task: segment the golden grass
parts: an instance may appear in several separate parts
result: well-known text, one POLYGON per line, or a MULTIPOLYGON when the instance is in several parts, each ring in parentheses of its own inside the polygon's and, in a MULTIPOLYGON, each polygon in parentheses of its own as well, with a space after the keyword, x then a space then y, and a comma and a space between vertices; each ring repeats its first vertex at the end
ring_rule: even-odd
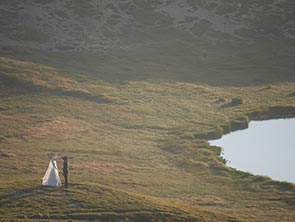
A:
POLYGON ((44 123, 42 123, 38 126, 36 126, 28 128, 25 132, 26 136, 36 138, 47 138, 47 139, 51 138, 59 140, 64 140, 69 139, 75 137, 75 134, 83 131, 90 130, 90 126, 91 125, 86 122, 73 118, 63 117, 58 117, 51 119, 44 123))
MULTIPOLYGON (((89 210, 98 211, 99 207, 105 207, 111 211, 115 206, 111 197, 93 204, 91 197, 102 185, 130 192, 155 198, 148 206, 154 206, 158 203, 167 202, 167 208, 174 209, 171 202, 175 201, 185 209, 184 217, 193 217, 192 221, 204 216, 203 221, 212 221, 214 216, 207 217, 206 211, 215 216, 217 221, 238 219, 251 221, 270 221, 274 218, 280 218, 284 221, 292 221, 295 215, 294 202, 290 201, 294 196, 294 185, 274 182, 267 178, 261 178, 227 168, 222 159, 218 157, 219 148, 210 148, 206 141, 197 135, 219 134, 249 120, 250 114, 257 113, 256 118, 279 117, 294 116, 295 97, 290 96, 295 90, 295 83, 275 83, 271 85, 259 85, 243 87, 214 87, 206 84, 159 81, 132 81, 116 84, 92 81, 79 81, 80 77, 61 74, 57 71, 40 65, 1 58, 1 75, 12 76, 20 83, 16 90, 21 90, 22 94, 15 93, 15 89, 2 85, 0 92, 5 92, 7 96, 2 96, 0 106, 1 132, 0 142, 1 196, 16 192, 18 186, 27 188, 29 193, 40 192, 48 198, 56 192, 65 192, 57 190, 50 190, 39 187, 35 190, 30 189, 38 185, 47 167, 50 154, 59 153, 70 155, 70 184, 76 184, 72 191, 77 204, 75 209, 79 211, 79 215, 71 217, 76 219, 95 218, 106 218, 89 210), (23 79, 33 86, 39 85, 46 88, 55 87, 55 82, 50 83, 51 78, 57 79, 61 78, 58 87, 74 91, 81 90, 88 96, 103 95, 109 102, 99 102, 74 95, 61 96, 52 91, 30 90, 22 84, 23 79), (234 98, 241 98, 241 104, 227 106, 234 98), (202 207, 197 215, 194 206, 202 207), (79 205, 78 199, 84 201, 84 205, 79 205), (35 70, 47 70, 41 74, 35 70), (231 219, 225 215, 233 215, 231 219)), ((2 218, 6 215, 13 218, 25 216, 39 218, 53 217, 56 212, 50 210, 50 205, 43 208, 47 213, 38 217, 38 209, 42 205, 35 199, 27 200, 34 202, 35 211, 23 202, 12 204, 17 198, 11 195, 1 204, 2 218), (15 207, 13 215, 6 210, 15 207)), ((65 201, 58 215, 62 218, 66 214, 67 202, 65 201)), ((139 205, 135 212, 141 212, 142 198, 133 205, 139 205)), ((118 203, 119 209, 126 207, 128 203, 118 203)), ((169 218, 176 217, 172 214, 163 216, 169 218)), ((139 220, 137 217, 129 215, 128 217, 139 220)), ((156 215, 148 218, 160 219, 156 215)), ((58 205, 54 201, 53 208, 58 205)))

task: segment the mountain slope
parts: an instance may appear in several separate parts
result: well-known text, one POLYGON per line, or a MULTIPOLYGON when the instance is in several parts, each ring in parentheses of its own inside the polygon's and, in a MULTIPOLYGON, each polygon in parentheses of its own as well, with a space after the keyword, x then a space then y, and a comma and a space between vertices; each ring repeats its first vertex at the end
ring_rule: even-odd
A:
POLYGON ((203 82, 215 85, 250 84, 258 84, 264 82, 294 81, 293 73, 295 61, 294 46, 295 26, 293 12, 295 8, 294 2, 290 0, 257 1, 231 1, 227 0, 195 1, 186 0, 182 1, 138 1, 134 0, 114 1, 57 1, 31 2, 15 0, 1 2, 1 54, 21 59, 34 61, 70 71, 89 73, 96 78, 110 81, 119 80, 165 79, 169 80, 203 82))
POLYGON ((198 83, 190 83, 146 81, 134 81, 113 84, 82 78, 74 74, 62 73, 51 67, 33 63, 1 58, 0 73, 0 170, 1 214, 4 222, 6 217, 14 219, 26 216, 39 219, 46 218, 71 219, 99 218, 103 220, 126 217, 135 220, 142 216, 148 220, 160 221, 165 218, 212 221, 215 216, 217 220, 244 220, 269 221, 274 218, 291 222, 294 217, 294 185, 271 180, 270 178, 252 175, 227 168, 223 159, 219 157, 221 150, 217 147, 210 147, 206 140, 245 126, 251 118, 259 119, 285 117, 294 117, 295 110, 294 83, 282 83, 242 87, 215 87, 198 83), (49 157, 56 152, 70 156, 70 196, 66 196, 67 191, 63 189, 47 189, 39 186, 48 164, 49 157), (100 95, 109 100, 100 102, 87 98, 100 95), (63 94, 74 89, 86 95, 63 94), (83 203, 75 207, 76 215, 68 205, 79 202, 83 203), (61 211, 55 208, 58 204, 62 204, 61 211), (52 205, 48 205, 47 199, 52 200, 52 205), (129 198, 136 203, 128 203, 129 198), (98 210, 103 208, 103 214, 98 210), (239 103, 232 102, 239 99, 239 103))
POLYGON ((87 1, 79 0, 1 0, 0 7, 0 221, 14 220, 83 221, 93 220, 106 221, 252 221, 258 222, 279 221, 293 222, 295 215, 295 186, 291 183, 276 181, 269 178, 239 171, 226 166, 226 160, 220 157, 221 148, 209 145, 208 140, 239 129, 246 128, 250 120, 295 117, 295 31, 294 17, 295 3, 291 0, 207 0, 91 0, 87 1), (40 180, 44 175, 50 157, 58 153, 68 155, 70 159, 70 189, 41 187, 40 180))
POLYGON ((69 189, 65 189, 61 188, 57 189, 38 186, 31 186, 10 190, 4 193, 0 192, 1 198, 0 221, 9 220, 40 220, 44 219, 49 221, 62 220, 77 220, 86 221, 93 220, 108 221, 112 220, 129 221, 160 221, 164 218, 170 221, 239 221, 234 218, 227 216, 217 212, 210 212, 206 210, 175 202, 150 197, 142 195, 133 194, 99 185, 86 183, 82 184, 72 184, 69 189))
MULTIPOLYGON (((280 40, 295 39, 295 28, 293 12, 295 5, 291 0, 256 1, 231 1, 227 0, 193 1, 188 0, 182 1, 139 1, 135 0, 113 1, 55 1, 31 2, 15 0, 1 2, 2 26, 1 44, 7 45, 20 42, 26 45, 53 50, 93 51, 100 52, 113 47, 124 47, 124 39, 119 39, 123 33, 129 34, 124 30, 130 28, 139 34, 147 29, 163 30, 172 29, 181 30, 197 38, 206 37, 213 41, 219 39, 218 32, 227 38, 248 40, 249 43, 259 37, 276 38, 280 40)), ((137 41, 145 40, 144 36, 138 36, 137 41)), ((221 38, 222 41, 230 40, 221 38)))

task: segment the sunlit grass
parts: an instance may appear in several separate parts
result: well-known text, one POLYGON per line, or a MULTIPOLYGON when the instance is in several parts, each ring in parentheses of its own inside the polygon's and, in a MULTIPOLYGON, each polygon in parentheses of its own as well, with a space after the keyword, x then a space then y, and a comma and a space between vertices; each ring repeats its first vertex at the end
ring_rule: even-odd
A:
POLYGON ((79 76, 60 73, 54 68, 2 58, 1 73, 4 83, 1 87, 0 124, 0 163, 1 219, 7 217, 36 218, 83 219, 112 217, 119 218, 123 217, 139 220, 140 216, 151 219, 162 217, 195 220, 202 217, 204 221, 212 221, 213 214, 222 221, 227 221, 220 212, 242 219, 254 218, 260 221, 275 215, 289 222, 294 214, 294 184, 274 182, 267 178, 263 178, 240 172, 226 167, 222 158, 218 157, 220 148, 211 148, 205 139, 219 136, 223 133, 245 126, 251 118, 261 119, 294 116, 295 97, 289 96, 295 89, 295 83, 274 83, 270 85, 260 85, 240 87, 214 87, 206 84, 194 83, 182 83, 170 81, 130 81, 119 84, 100 82, 93 80, 82 80, 79 76), (60 153, 70 155, 70 190, 40 188, 40 181, 46 170, 50 156, 55 153, 60 153), (61 91, 80 91, 85 94, 57 94, 55 90, 47 90, 58 86, 61 91), (108 99, 99 101, 88 99, 97 96, 101 96, 108 99), (18 82, 17 88, 8 87, 9 81, 18 82), (25 193, 28 197, 19 198, 14 194, 25 193), (237 97, 243 102, 231 104, 237 97), (45 204, 47 197, 52 201, 50 205, 45 204), (71 204, 76 204, 74 213, 71 208, 71 204), (106 217, 100 211, 109 213, 106 217), (36 70, 46 70, 39 74, 36 70), (201 207, 196 211, 195 206, 201 207))

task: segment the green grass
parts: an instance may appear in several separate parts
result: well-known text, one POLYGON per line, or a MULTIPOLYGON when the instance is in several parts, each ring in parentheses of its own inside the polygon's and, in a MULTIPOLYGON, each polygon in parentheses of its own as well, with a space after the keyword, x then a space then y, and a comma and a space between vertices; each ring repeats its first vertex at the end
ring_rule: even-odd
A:
POLYGON ((216 86, 259 85, 280 82, 295 82, 293 73, 295 61, 294 60, 294 43, 282 40, 257 39, 251 44, 246 43, 236 38, 226 43, 227 37, 220 37, 218 41, 203 39, 196 39, 187 33, 172 28, 164 29, 147 28, 136 30, 126 28, 126 31, 120 34, 120 39, 122 42, 122 47, 114 47, 103 53, 78 52, 49 52, 34 48, 19 46, 6 46, 1 48, 1 55, 13 58, 45 64, 70 73, 82 73, 93 79, 115 82, 128 81, 156 80, 186 82, 195 82, 208 84, 216 86))
POLYGON ((223 159, 219 157, 220 149, 210 147, 206 139, 212 138, 247 125, 249 120, 295 116, 295 98, 289 95, 294 93, 295 83, 287 82, 248 86, 212 86, 200 83, 184 83, 160 80, 140 81, 129 81, 118 83, 109 83, 87 78, 80 75, 61 72, 53 68, 29 62, 22 62, 2 57, 0 69, 0 101, 0 161, 0 220, 13 219, 70 219, 84 220, 97 219, 106 220, 114 218, 135 221, 160 221, 162 217, 170 221, 269 221, 273 220, 292 221, 295 215, 294 196, 295 189, 293 184, 276 182, 270 179, 245 173, 226 167, 223 159), (68 190, 62 188, 52 189, 41 187, 39 183, 46 170, 50 156, 55 153, 60 153, 70 155, 70 186, 68 190), (235 97, 241 99, 242 103, 230 105, 235 97), (104 98, 103 100, 90 100, 95 97, 104 98))
POLYGON ((1 46, 0 71, 0 221, 90 221, 290 221, 295 219, 295 184, 275 181, 263 176, 256 176, 227 167, 224 159, 219 156, 221 148, 209 146, 208 140, 247 126, 250 120, 257 120, 295 116, 294 40, 284 38, 282 30, 291 29, 293 2, 283 1, 275 7, 273 3, 256 0, 243 3, 239 8, 235 2, 223 1, 219 4, 202 1, 186 1, 194 8, 206 8, 241 26, 232 33, 225 33, 211 29, 218 24, 188 14, 179 29, 175 27, 177 16, 160 13, 159 1, 138 1, 103 4, 79 0, 57 4, 44 0, 42 4, 3 1, 1 28, 3 36, 1 46), (70 189, 41 187, 40 183, 47 167, 50 156, 57 152, 70 156, 70 189), (26 15, 27 10, 32 9, 30 15, 26 15), (61 32, 64 38, 60 39, 61 32))
POLYGON ((165 218, 175 221, 179 221, 186 220, 191 221, 201 219, 200 221, 204 221, 209 220, 216 221, 216 215, 225 220, 229 218, 219 213, 211 213, 197 207, 193 207, 179 202, 159 199, 143 195, 134 194, 100 185, 88 183, 80 183, 78 184, 72 183, 70 189, 60 188, 54 188, 38 186, 34 186, 34 181, 24 181, 28 184, 19 184, 18 189, 6 190, 4 195, 1 193, 1 206, 2 204, 1 213, 4 219, 8 219, 12 218, 21 220, 26 219, 30 219, 67 220, 71 219, 78 220, 120 220, 124 221, 133 220, 140 220, 144 221, 157 220, 165 218))

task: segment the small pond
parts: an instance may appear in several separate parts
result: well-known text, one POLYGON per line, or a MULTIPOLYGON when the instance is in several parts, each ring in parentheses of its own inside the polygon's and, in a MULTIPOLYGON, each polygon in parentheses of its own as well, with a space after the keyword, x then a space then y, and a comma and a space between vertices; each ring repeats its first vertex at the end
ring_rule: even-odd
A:
POLYGON ((295 183, 295 118, 290 119, 283 119, 260 121, 250 121, 248 129, 233 132, 222 137, 221 139, 209 141, 211 145, 214 145, 222 147, 222 155, 227 161, 227 165, 236 169, 258 175, 264 175, 276 180, 285 181, 295 183))

